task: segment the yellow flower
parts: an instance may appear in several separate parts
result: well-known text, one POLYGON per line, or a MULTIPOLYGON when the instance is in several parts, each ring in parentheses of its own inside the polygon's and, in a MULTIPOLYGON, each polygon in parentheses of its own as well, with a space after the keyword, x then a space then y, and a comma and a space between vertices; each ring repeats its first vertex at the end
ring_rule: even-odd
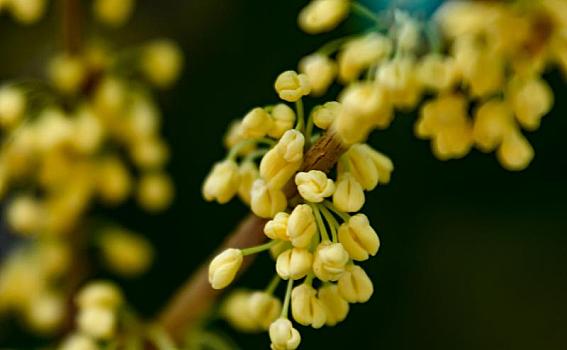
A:
POLYGON ((281 99, 290 102, 294 102, 299 100, 302 96, 307 95, 311 92, 311 87, 307 75, 303 74, 298 74, 294 71, 286 71, 280 74, 277 78, 274 85, 276 91, 281 99))
POLYGON ((417 75, 419 80, 425 87, 435 91, 445 91, 452 88, 457 83, 460 74, 456 64, 453 58, 440 55, 441 54, 432 53, 423 57, 417 68, 417 75))
POLYGON ((230 248, 225 250, 214 258, 209 265, 209 282, 213 289, 222 289, 229 285, 234 279, 243 261, 243 256, 241 250, 232 248, 230 248))
POLYGON ((250 307, 250 301, 251 293, 248 291, 240 290, 236 290, 229 295, 221 306, 220 313, 233 327, 240 331, 247 332, 253 332, 259 330, 259 326, 255 319, 252 317, 250 307))
POLYGON ((361 267, 352 264, 347 267, 345 272, 338 281, 338 290, 343 298, 350 303, 363 303, 369 300, 373 293, 373 286, 372 282, 366 273, 361 267))
POLYGON ((156 136, 143 136, 145 137, 136 139, 130 146, 130 155, 133 161, 138 167, 148 169, 156 169, 164 166, 169 157, 169 149, 166 143, 156 136))
POLYGON ((320 301, 326 309, 326 325, 333 326, 345 319, 349 311, 349 305, 347 301, 341 296, 339 292, 336 284, 325 284, 318 290, 318 297, 320 301))
POLYGON ((126 276, 136 276, 146 271, 152 262, 153 258, 153 251, 152 247, 148 241, 142 237, 126 231, 118 229, 111 229, 103 233, 100 239, 100 244, 103 258, 107 265, 114 271, 126 276))
POLYGON ((289 240, 287 234, 288 222, 289 218, 289 214, 284 212, 278 212, 274 218, 266 223, 264 227, 264 234, 271 239, 278 240, 289 240))
POLYGON ((326 310, 322 302, 317 297, 317 291, 310 285, 303 283, 293 289, 291 296, 291 309, 294 320, 305 326, 311 326, 314 328, 320 328, 326 323, 326 310))
POLYGON ((57 294, 50 292, 42 292, 38 297, 33 299, 25 311, 26 321, 31 328, 41 334, 48 334, 52 333, 58 329, 65 317, 65 301, 62 295, 57 294))
POLYGON ((90 337, 84 334, 78 333, 74 333, 67 337, 58 349, 61 350, 98 350, 99 348, 95 341, 90 337))
POLYGON ((48 74, 52 83, 53 83, 56 88, 65 93, 77 93, 84 83, 88 73, 84 63, 80 57, 67 54, 59 54, 51 59, 48 68, 48 74))
POLYGON ((238 194, 242 201, 247 204, 250 204, 251 198, 251 192, 253 183, 260 177, 259 172, 257 167, 255 163, 251 162, 244 162, 239 168, 240 184, 238 190, 238 194))
POLYGON ((71 140, 71 144, 79 153, 86 154, 91 154, 98 150, 104 138, 105 131, 100 121, 89 107, 83 105, 76 113, 76 115, 73 121, 71 140))
POLYGON ((273 188, 262 179, 258 179, 253 183, 251 191, 251 209, 253 213, 262 218, 272 218, 279 212, 284 211, 287 206, 287 199, 284 193, 279 189, 273 188))
POLYGON ((119 26, 125 23, 128 19, 134 7, 134 0, 123 0, 119 1, 111 0, 95 0, 93 4, 93 11, 97 19, 107 25, 115 26, 119 26))
POLYGON ((30 24, 35 22, 39 20, 43 15, 45 11, 46 5, 46 0, 11 0, 6 4, 11 11, 14 18, 18 21, 23 24, 30 24))
POLYGON ((348 0, 313 0, 301 11, 298 18, 299 26, 306 32, 310 34, 316 34, 332 30, 348 15, 350 4, 348 0))
POLYGON ((238 166, 233 160, 227 160, 229 159, 216 163, 204 182, 202 190, 204 198, 208 201, 216 200, 219 203, 224 204, 231 200, 233 196, 237 193, 240 183, 240 176, 238 166))
POLYGON ((336 75, 337 67, 335 63, 327 56, 317 53, 315 53, 303 58, 299 63, 299 68, 300 72, 306 74, 311 85, 313 95, 320 96, 324 94, 332 83, 336 75))
POLYGON ((141 68, 149 81, 158 87, 163 88, 168 87, 177 80, 183 65, 183 55, 178 45, 171 41, 166 39, 161 39, 148 44, 144 49, 141 60, 141 68))
POLYGON ((307 248, 312 241, 313 237, 317 232, 317 227, 312 209, 309 205, 301 204, 295 207, 289 217, 287 224, 287 236, 294 247, 303 248, 307 248))
POLYGON ((13 200, 8 207, 7 220, 10 226, 15 232, 23 234, 28 234, 39 233, 37 231, 42 223, 44 213, 44 209, 37 199, 27 195, 20 195, 13 200))
POLYGON ((240 131, 241 135, 245 138, 260 138, 266 136, 273 127, 273 122, 268 113, 262 108, 256 107, 246 114, 242 121, 240 125, 240 131))
POLYGON ((378 173, 378 177, 379 183, 387 184, 390 180, 394 167, 393 163, 390 158, 383 154, 375 150, 367 144, 362 144, 361 148, 367 152, 371 159, 378 173))
POLYGON ((515 127, 511 110, 506 102, 496 99, 492 99, 483 103, 475 112, 475 116, 473 128, 473 136, 475 143, 479 149, 485 152, 489 152, 495 150, 502 142, 504 135, 508 134, 511 129, 515 127))
POLYGON ((248 313, 253 321, 257 324, 260 329, 264 330, 268 330, 270 326, 278 317, 280 315, 282 306, 280 300, 265 292, 254 292, 249 296, 247 304, 248 309, 248 313))
POLYGON ((297 349, 301 341, 301 337, 298 331, 294 328, 292 324, 288 319, 284 318, 279 318, 270 325, 269 332, 271 343, 271 350, 292 350, 297 349))
POLYGON ((145 174, 141 178, 138 187, 138 194, 137 199, 141 206, 146 210, 154 212, 163 210, 169 206, 173 200, 174 192, 173 183, 169 176, 164 173, 158 172, 152 172, 145 174))
POLYGON ((346 116, 351 118, 353 124, 359 124, 355 127, 361 128, 375 126, 383 128, 388 127, 393 117, 390 100, 384 89, 377 85, 371 82, 357 82, 349 85, 341 94, 339 99, 342 104, 343 110, 346 116), (360 122, 368 125, 360 125, 360 122))
POLYGON ((362 186, 360 184, 349 172, 340 173, 337 180, 335 193, 333 195, 333 203, 336 208, 344 212, 356 212, 360 210, 365 202, 365 198, 362 186))
POLYGON ((276 263, 276 270, 278 274, 282 279, 286 280, 290 279, 295 280, 303 278, 310 272, 313 259, 312 254, 308 250, 299 248, 292 248, 285 251, 278 256, 276 263))
POLYGON ((377 186, 379 179, 379 175, 377 167, 374 164, 371 156, 366 147, 362 144, 356 144, 351 146, 347 152, 343 155, 342 159, 338 164, 338 171, 340 174, 348 171, 358 182, 365 190, 372 190, 377 186))
POLYGON ((380 66, 377 75, 377 81, 386 91, 393 105, 402 108, 413 108, 418 103, 421 96, 422 88, 418 81, 416 72, 417 66, 414 58, 409 56, 395 59, 387 62, 380 66))
POLYGON ((353 81, 366 69, 373 65, 378 65, 389 56, 392 50, 392 44, 391 39, 383 35, 376 33, 371 33, 349 41, 344 47, 338 55, 339 75, 339 79, 344 83, 353 81))
POLYGON ((342 109, 341 103, 335 101, 331 101, 321 105, 317 106, 311 111, 314 124, 318 127, 322 129, 326 129, 330 127, 338 116, 342 109))
POLYGON ((115 330, 117 321, 115 311, 107 308, 97 307, 90 307, 85 309, 80 309, 77 319, 77 323, 80 331, 96 339, 107 340, 113 337, 115 330))
POLYGON ((296 130, 287 130, 277 144, 263 157, 260 163, 260 175, 272 188, 281 189, 300 168, 303 160, 304 137, 302 133, 296 130))
POLYGON ((497 149, 497 157, 502 166, 508 170, 517 171, 525 169, 534 157, 534 150, 526 138, 517 129, 513 129, 504 135, 501 146, 497 149))
POLYGON ((113 283, 105 281, 95 281, 91 282, 81 289, 76 298, 76 303, 79 308, 82 309, 97 307, 113 309, 117 308, 122 304, 123 300, 122 294, 116 285, 113 283))
POLYGON ((301 196, 308 201, 315 203, 322 202, 327 197, 331 196, 335 190, 335 185, 333 180, 327 178, 326 174, 324 172, 317 170, 310 170, 312 171, 298 173, 295 178, 295 183, 301 196))
POLYGON ((354 260, 363 261, 368 259, 369 255, 374 256, 378 251, 380 244, 379 238, 374 230, 370 225, 368 218, 363 214, 358 214, 351 217, 349 221, 340 225, 338 233, 339 241, 354 260))
POLYGON ((318 245, 314 255, 313 268, 314 273, 317 278, 323 281, 335 281, 339 279, 345 271, 345 267, 349 260, 349 255, 341 243, 332 243, 327 241, 321 243, 318 245))
POLYGON ((550 88, 544 80, 539 78, 533 78, 525 80, 521 80, 521 78, 515 78, 510 81, 506 95, 515 114, 516 118, 522 127, 528 130, 534 130, 538 128, 542 117, 549 112, 553 104, 553 93, 550 88))
POLYGON ((295 121, 295 111, 285 104, 281 103, 274 106, 271 111, 272 125, 271 129, 268 131, 268 135, 274 138, 278 139, 282 137, 284 133, 293 128, 295 121))
POLYGON ((22 118, 26 108, 26 98, 23 92, 17 88, 9 86, 0 87, 0 126, 5 127, 11 127, 17 124, 22 118))
POLYGON ((132 181, 127 169, 120 159, 111 156, 107 156, 99 161, 98 167, 96 170, 96 187, 101 198, 104 201, 111 204, 116 204, 126 199, 130 192, 132 185, 132 181))

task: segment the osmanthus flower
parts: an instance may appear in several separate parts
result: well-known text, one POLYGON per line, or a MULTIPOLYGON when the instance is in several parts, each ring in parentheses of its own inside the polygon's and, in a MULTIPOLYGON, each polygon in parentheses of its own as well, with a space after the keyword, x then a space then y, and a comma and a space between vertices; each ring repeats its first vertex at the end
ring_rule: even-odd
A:
POLYGON ((333 180, 327 178, 326 174, 324 172, 316 170, 310 170, 312 171, 298 173, 295 178, 295 183, 300 194, 307 201, 315 203, 320 203, 327 197, 331 196, 335 190, 335 185, 333 180))
POLYGON ((315 53, 305 57, 299 62, 299 71, 306 74, 309 79, 311 86, 313 95, 323 95, 332 83, 335 78, 337 71, 336 63, 327 56, 319 53, 315 53))
POLYGON ((300 12, 298 21, 301 28, 308 33, 314 34, 330 30, 337 26, 348 14, 350 6, 350 0, 313 0, 300 12))

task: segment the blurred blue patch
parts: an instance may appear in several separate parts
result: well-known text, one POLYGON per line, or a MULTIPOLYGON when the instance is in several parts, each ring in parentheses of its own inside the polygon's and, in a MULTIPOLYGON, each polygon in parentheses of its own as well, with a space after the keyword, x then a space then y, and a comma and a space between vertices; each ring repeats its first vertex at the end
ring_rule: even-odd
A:
POLYGON ((387 9, 399 9, 404 10, 416 16, 426 18, 432 15, 435 11, 445 0, 360 0, 358 1, 374 11, 378 12, 387 9))

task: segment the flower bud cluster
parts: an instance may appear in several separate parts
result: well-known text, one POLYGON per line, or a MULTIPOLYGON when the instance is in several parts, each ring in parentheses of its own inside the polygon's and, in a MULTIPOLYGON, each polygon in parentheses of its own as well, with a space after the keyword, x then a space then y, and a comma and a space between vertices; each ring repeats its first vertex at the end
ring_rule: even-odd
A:
MULTIPOLYGON (((276 107, 292 109, 284 104, 253 109, 231 127, 225 142, 229 150, 226 158, 215 165, 205 180, 202 191, 205 199, 225 203, 238 194, 257 216, 269 219, 264 226, 264 232, 269 241, 262 245, 243 249, 229 248, 217 255, 209 264, 209 281, 213 289, 223 289, 233 282, 246 255, 269 250, 275 261, 275 278, 265 290, 253 292, 238 290, 228 297, 222 309, 223 316, 239 330, 252 332, 269 330, 272 349, 296 349, 301 337, 290 321, 315 328, 335 325, 346 318, 351 303, 367 302, 373 293, 373 285, 369 277, 358 264, 377 254, 380 244, 377 234, 364 214, 358 213, 366 200, 364 193, 390 181, 393 165, 390 159, 366 144, 356 143, 349 146, 336 165, 336 180, 320 170, 302 170, 306 145, 320 136, 315 127, 324 130, 334 125, 345 104, 333 101, 314 108, 305 123, 301 95, 305 93, 299 74, 286 72, 278 78, 275 88, 281 99, 289 100, 293 90, 296 110, 288 120, 298 122, 288 125, 279 138, 272 131, 276 107), (287 281, 286 295, 281 301, 274 294, 280 280, 287 281), (282 76, 295 76, 293 84, 281 83, 282 76), (288 201, 289 188, 294 188, 295 196, 288 201)), ((372 114, 376 106, 359 104, 346 100, 347 107, 368 115, 372 114)))

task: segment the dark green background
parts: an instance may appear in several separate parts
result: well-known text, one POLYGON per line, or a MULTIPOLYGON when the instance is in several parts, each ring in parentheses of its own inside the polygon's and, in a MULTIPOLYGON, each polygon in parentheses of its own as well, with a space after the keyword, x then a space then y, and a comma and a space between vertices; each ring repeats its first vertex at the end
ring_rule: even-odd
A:
MULTIPOLYGON (((528 134, 537 154, 527 171, 513 173, 502 169, 493 156, 474 151, 463 160, 440 162, 432 156, 427 142, 416 140, 412 133, 413 115, 399 115, 390 129, 374 133, 368 142, 390 156, 396 167, 391 184, 377 189, 368 195, 364 210, 379 233, 382 244, 378 257, 362 264, 374 281, 376 293, 368 304, 353 305, 346 321, 336 327, 313 331, 301 326, 302 348, 419 349, 536 349, 557 350, 567 348, 567 201, 565 141, 567 130, 565 84, 558 71, 547 74, 556 94, 556 105, 537 132, 528 134)), ((147 234, 157 247, 159 256, 153 269, 145 278, 124 282, 130 301, 146 315, 151 315, 248 211, 237 199, 226 206, 205 202, 200 195, 201 182, 212 164, 223 156, 221 138, 229 121, 242 116, 251 107, 277 102, 272 86, 278 72, 295 68, 297 60, 339 34, 312 36, 301 33, 296 24, 296 16, 305 1, 251 1, 222 0, 180 1, 141 2, 132 23, 120 30, 102 32, 118 44, 139 43, 150 37, 168 36, 178 40, 186 54, 186 71, 176 88, 160 97, 165 115, 164 132, 174 152, 170 168, 177 186, 177 197, 174 205, 165 215, 145 216, 132 205, 108 213, 111 217, 147 234)), ((3 18, 0 23, 0 79, 26 74, 35 75, 48 54, 56 47, 56 15, 52 8, 50 18, 31 28, 22 28, 3 18)), ((259 259, 238 285, 263 289, 273 274, 273 263, 265 256, 259 259)), ((245 335, 234 332, 220 321, 212 325, 232 336, 243 349, 268 348, 268 335, 245 335)), ((361 24, 349 23, 338 30, 344 33, 361 24)))

